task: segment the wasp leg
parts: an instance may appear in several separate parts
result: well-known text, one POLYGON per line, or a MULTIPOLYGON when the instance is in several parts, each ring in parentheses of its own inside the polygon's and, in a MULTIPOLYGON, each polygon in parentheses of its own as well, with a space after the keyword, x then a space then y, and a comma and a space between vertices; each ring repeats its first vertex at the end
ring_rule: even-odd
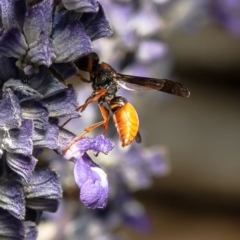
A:
POLYGON ((105 134, 107 130, 108 126, 109 118, 110 117, 109 110, 101 104, 99 104, 99 108, 103 118, 103 120, 94 124, 91 125, 85 129, 83 133, 72 140, 63 150, 63 152, 65 152, 75 143, 83 137, 89 132, 90 132, 94 129, 102 125, 103 125, 104 130, 103 134, 105 134))
POLYGON ((90 103, 97 101, 107 92, 107 89, 99 89, 95 91, 94 91, 92 95, 85 101, 85 103, 77 108, 78 111, 83 112, 90 103))
MULTIPOLYGON (((107 90, 105 89, 100 89, 95 91, 94 91, 92 95, 85 101, 85 103, 77 108, 77 111, 83 112, 90 103, 97 101, 105 94, 107 90)), ((59 126, 62 127, 63 127, 73 118, 68 119, 63 125, 59 126)))

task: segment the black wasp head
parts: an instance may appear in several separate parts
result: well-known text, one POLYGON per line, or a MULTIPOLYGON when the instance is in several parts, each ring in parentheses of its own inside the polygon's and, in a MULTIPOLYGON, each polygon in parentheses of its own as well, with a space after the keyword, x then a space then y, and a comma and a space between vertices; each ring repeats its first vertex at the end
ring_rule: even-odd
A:
POLYGON ((96 86, 101 86, 110 85, 114 78, 116 74, 115 70, 109 65, 107 63, 103 62, 100 64, 100 68, 99 68, 97 73, 95 73, 95 77, 94 82, 96 86))

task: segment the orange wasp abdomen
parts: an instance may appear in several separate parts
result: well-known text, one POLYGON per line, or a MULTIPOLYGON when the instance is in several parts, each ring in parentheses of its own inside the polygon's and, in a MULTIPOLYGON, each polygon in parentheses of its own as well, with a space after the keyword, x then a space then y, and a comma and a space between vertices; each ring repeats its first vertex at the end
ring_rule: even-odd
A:
POLYGON ((139 126, 139 120, 138 115, 135 109, 131 104, 127 102, 123 106, 119 107, 117 111, 113 114, 113 119, 120 138, 123 147, 129 145, 135 138, 138 132, 139 126))

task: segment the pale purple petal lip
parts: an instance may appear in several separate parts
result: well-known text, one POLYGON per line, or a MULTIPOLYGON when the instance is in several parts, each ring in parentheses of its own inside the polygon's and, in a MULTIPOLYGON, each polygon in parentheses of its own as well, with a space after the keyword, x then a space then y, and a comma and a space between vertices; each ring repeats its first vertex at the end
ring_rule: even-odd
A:
POLYGON ((95 164, 87 154, 84 154, 83 156, 78 159, 75 165, 74 172, 74 174, 75 180, 80 189, 80 198, 81 200, 87 208, 95 209, 96 208, 105 208, 107 203, 108 197, 108 185, 107 176, 105 172, 96 164, 95 164))

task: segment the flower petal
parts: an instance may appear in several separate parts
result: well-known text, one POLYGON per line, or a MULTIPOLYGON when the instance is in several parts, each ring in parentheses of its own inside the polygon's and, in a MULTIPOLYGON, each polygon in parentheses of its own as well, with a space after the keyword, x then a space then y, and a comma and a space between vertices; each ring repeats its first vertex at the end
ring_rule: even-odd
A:
POLYGON ((26 156, 19 154, 11 153, 7 153, 6 156, 8 166, 15 172, 22 177, 23 177, 26 182, 29 180, 32 174, 37 162, 37 158, 36 160, 33 156, 26 156))
POLYGON ((149 64, 152 62, 150 61, 155 61, 163 58, 168 52, 168 48, 167 44, 163 43, 159 41, 153 40, 149 40, 147 41, 141 41, 143 42, 139 43, 139 47, 137 51, 136 55, 138 62, 140 62, 145 64, 149 64))
POLYGON ((84 29, 81 23, 77 21, 74 21, 69 23, 66 28, 55 36, 53 42, 55 49, 57 58, 56 58, 55 62, 59 63, 62 62, 67 62, 75 60, 81 56, 86 54, 92 51, 92 47, 90 38, 89 38, 84 29))
POLYGON ((60 9, 62 10, 56 12, 54 16, 53 23, 53 31, 51 35, 52 39, 53 39, 65 29, 69 23, 70 20, 72 15, 75 15, 75 12, 71 11, 68 11, 64 9, 60 9))
POLYGON ((26 37, 28 44, 30 44, 38 40, 39 37, 42 32, 48 36, 50 36, 50 35, 52 31, 52 18, 53 4, 53 0, 43 0, 29 9, 29 11, 27 12, 24 24, 24 33, 26 37))
POLYGON ((45 98, 49 97, 63 91, 65 88, 66 90, 66 85, 61 82, 55 77, 53 75, 50 71, 49 69, 44 66, 41 66, 39 70, 40 70, 38 74, 34 74, 36 75, 30 80, 29 85, 30 86, 38 92, 45 98))
POLYGON ((22 119, 21 115, 21 111, 18 99, 17 98, 14 94, 12 90, 9 88, 8 88, 4 91, 0 105, 0 129, 8 129, 16 128, 20 127, 22 119))
POLYGON ((113 31, 113 30, 108 21, 106 17, 103 9, 101 5, 99 3, 99 9, 97 13, 84 13, 81 19, 82 22, 86 32, 91 39, 93 41, 100 38, 104 37, 108 37, 112 35, 113 31))
POLYGON ((42 215, 43 212, 41 210, 37 210, 33 209, 27 207, 26 209, 25 220, 33 222, 37 224, 40 222, 42 215))
POLYGON ((146 38, 150 36, 155 34, 155 33, 160 31, 162 26, 161 27, 161 22, 158 14, 156 10, 153 6, 149 6, 151 7, 144 8, 140 11, 139 11, 137 15, 129 21, 128 26, 131 30, 137 32, 137 33, 140 37, 144 37, 146 38))
POLYGON ((97 152, 101 152, 105 154, 107 154, 113 149, 114 145, 114 143, 112 142, 107 138, 103 135, 97 135, 99 136, 91 137, 86 137, 82 138, 70 147, 69 150, 67 150, 64 156, 66 159, 71 160, 75 158, 76 160, 80 156, 87 151, 91 150, 97 152))
POLYGON ((36 240, 37 238, 38 233, 36 224, 30 221, 24 221, 25 235, 25 236, 24 240, 36 240))
POLYGON ((5 91, 6 88, 11 88, 16 96, 17 96, 18 100, 21 102, 32 99, 39 99, 43 97, 42 95, 30 87, 29 86, 29 85, 23 83, 19 80, 13 79, 11 79, 4 83, 3 90, 5 91))
POLYGON ((152 177, 150 172, 149 171, 148 166, 146 163, 140 147, 135 145, 136 146, 132 145, 133 146, 130 146, 125 156, 122 157, 120 164, 121 174, 122 178, 124 181, 129 187, 131 189, 135 191, 141 189, 148 188, 152 183, 152 177))
POLYGON ((168 154, 167 150, 163 147, 155 146, 157 147, 152 147, 147 149, 143 152, 143 156, 147 165, 147 168, 149 172, 150 172, 152 176, 164 176, 168 174, 169 174, 171 166, 170 165, 168 158, 168 154))
POLYGON ((19 58, 25 54, 28 49, 28 46, 23 35, 18 28, 13 27, 6 31, 4 33, 1 37, 0 40, 0 53, 1 53, 6 56, 9 57, 19 58))
POLYGON ((49 169, 36 169, 33 174, 28 183, 24 185, 24 187, 26 198, 26 203, 27 207, 37 210, 53 212, 57 210, 59 202, 59 200, 62 196, 62 191, 58 176, 57 176, 56 172, 52 171, 49 169))
MULTIPOLYGON (((76 136, 71 132, 63 128, 61 128, 59 129, 58 144, 58 148, 57 150, 59 154, 62 154, 62 149, 68 145, 76 136)), ((69 159, 65 157, 65 158, 69 160, 69 159)), ((70 159, 72 157, 71 155, 70 159)))
POLYGON ((46 123, 46 128, 45 130, 41 129, 37 129, 35 128, 33 139, 34 147, 39 148, 43 148, 45 147, 51 149, 57 149, 58 145, 58 126, 55 124, 50 123, 46 123))
POLYGON ((26 10, 26 5, 25 0, 1 0, 0 3, 1 13, 1 17, 2 23, 5 29, 9 29, 13 26, 19 27, 17 28, 22 29, 23 24, 25 16, 26 10))
POLYGON ((20 220, 14 217, 7 211, 4 210, 0 208, 0 237, 1 239, 14 240, 20 240, 24 239, 25 232, 24 229, 23 221, 20 220))
POLYGON ((22 184, 19 182, 13 179, 10 180, 1 181, 0 184, 0 200, 1 198, 0 204, 0 208, 7 210, 10 214, 18 219, 23 220, 25 215, 25 198, 22 184))
POLYGON ((47 108, 43 106, 41 102, 32 100, 28 101, 26 101, 21 104, 22 116, 25 119, 32 119, 34 123, 34 128, 42 129, 46 129, 47 128, 48 118, 48 112, 47 108))
POLYGON ((26 206, 31 209, 33 209, 39 211, 56 212, 59 206, 60 202, 60 200, 59 199, 55 199, 37 198, 26 199, 26 206))
POLYGON ((33 130, 33 121, 28 119, 26 119, 22 121, 22 124, 20 128, 18 129, 11 129, 9 132, 9 136, 7 141, 5 142, 4 143, 4 147, 8 152, 22 154, 26 156, 28 156, 32 154, 33 144, 32 140, 33 130))
POLYGON ((85 204, 85 206, 92 209, 99 208, 105 208, 107 203, 108 197, 108 185, 107 176, 105 172, 96 164, 93 162, 87 154, 84 154, 82 158, 80 157, 75 164, 74 173, 75 180, 77 184, 81 190, 80 197, 81 201, 85 204))
POLYGON ((42 32, 37 40, 31 44, 30 45, 30 50, 28 53, 28 57, 30 60, 32 62, 38 65, 44 65, 47 67, 49 67, 55 59, 56 57, 54 48, 52 40, 45 34, 42 32))
POLYGON ((48 109, 49 113, 49 117, 63 117, 74 118, 79 117, 79 115, 78 111, 76 111, 78 105, 76 97, 76 94, 72 85, 68 85, 68 87, 63 91, 51 97, 46 98, 42 100, 44 106, 48 109))
POLYGON ((122 209, 122 213, 124 220, 125 223, 129 226, 135 229, 140 232, 145 233, 145 234, 150 232, 151 228, 150 220, 144 208, 141 203, 140 203, 129 196, 127 196, 127 200, 126 198, 122 204, 121 202, 122 209))
POLYGON ((56 63, 52 64, 52 66, 51 67, 55 69, 55 71, 63 78, 61 79, 67 80, 67 79, 76 75, 78 71, 77 70, 76 66, 71 62, 68 62, 64 63, 56 63))
POLYGON ((33 198, 42 198, 55 199, 59 199, 62 195, 61 184, 60 186, 59 178, 56 173, 56 172, 49 169, 36 169, 31 177, 28 184, 25 185, 24 188, 26 196, 28 199, 33 198))
POLYGON ((62 0, 62 2, 65 8, 69 10, 74 10, 80 12, 96 12, 98 9, 98 5, 96 1, 97 0, 62 0))
POLYGON ((16 65, 16 59, 12 58, 9 58, 4 56, 0 56, 0 72, 1 80, 4 82, 11 78, 17 78, 18 67, 17 69, 16 65))

